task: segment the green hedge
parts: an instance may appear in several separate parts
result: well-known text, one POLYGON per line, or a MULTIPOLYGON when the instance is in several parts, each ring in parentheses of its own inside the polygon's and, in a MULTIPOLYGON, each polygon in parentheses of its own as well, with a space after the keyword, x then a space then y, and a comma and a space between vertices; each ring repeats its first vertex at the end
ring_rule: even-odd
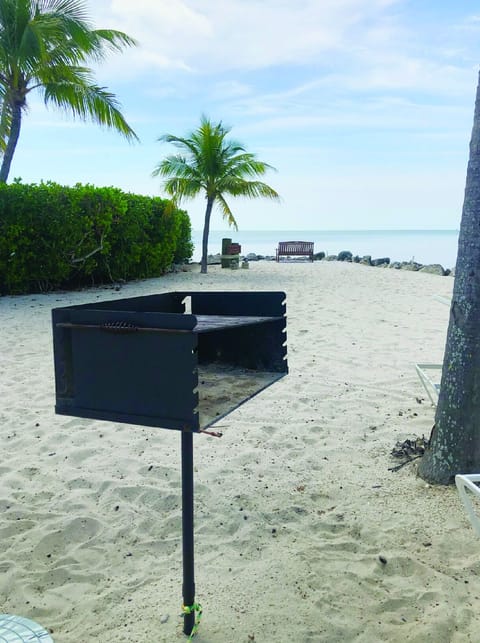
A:
POLYGON ((191 258, 193 250, 190 220, 186 212, 175 208, 171 201, 127 193, 113 187, 103 188, 79 184, 74 187, 65 187, 54 183, 26 184, 16 182, 12 184, 0 184, 0 294, 12 294, 43 291, 115 281, 154 277, 161 275, 174 263, 185 263, 191 258))

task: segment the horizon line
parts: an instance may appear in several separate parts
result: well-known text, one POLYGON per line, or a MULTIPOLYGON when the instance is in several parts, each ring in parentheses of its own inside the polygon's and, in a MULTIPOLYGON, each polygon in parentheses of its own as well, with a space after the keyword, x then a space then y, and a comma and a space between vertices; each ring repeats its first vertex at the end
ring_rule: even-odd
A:
MULTIPOLYGON (((326 228, 322 229, 308 228, 261 228, 263 229, 248 228, 235 230, 230 228, 225 229, 210 229, 210 232, 230 232, 233 234, 243 232, 278 232, 285 231, 308 232, 392 232, 459 232, 459 228, 353 228, 337 229, 326 228)), ((204 228, 192 228, 192 231, 198 231, 202 232, 204 228)))

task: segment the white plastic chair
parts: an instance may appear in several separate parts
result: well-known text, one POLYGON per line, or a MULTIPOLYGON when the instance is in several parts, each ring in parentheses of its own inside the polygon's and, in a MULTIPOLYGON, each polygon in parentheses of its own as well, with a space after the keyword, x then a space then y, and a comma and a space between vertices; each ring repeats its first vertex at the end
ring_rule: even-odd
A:
POLYGON ((0 614, 0 643, 53 643, 53 640, 48 632, 40 625, 26 618, 14 615, 6 614, 0 614))
POLYGON ((440 377, 433 378, 427 373, 428 371, 433 372, 435 371, 441 375, 442 365, 440 364, 424 363, 415 364, 416 371, 428 395, 433 406, 437 405, 440 388, 440 377))
POLYGON ((476 498, 480 501, 480 488, 476 483, 480 482, 480 474, 459 474, 455 476, 455 482, 461 499, 471 523, 474 529, 480 537, 480 519, 475 510, 472 498, 476 498))
POLYGON ((433 295, 433 298, 437 301, 445 305, 450 306, 451 304, 451 299, 443 296, 437 295, 433 295))

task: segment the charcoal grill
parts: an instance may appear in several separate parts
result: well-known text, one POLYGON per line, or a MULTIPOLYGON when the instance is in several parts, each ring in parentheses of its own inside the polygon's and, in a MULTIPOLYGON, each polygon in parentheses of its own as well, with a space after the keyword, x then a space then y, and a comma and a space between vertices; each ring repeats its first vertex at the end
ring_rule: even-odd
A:
POLYGON ((193 433, 202 431, 249 399, 287 374, 285 292, 191 292, 185 291, 99 302, 53 309, 52 314, 56 393, 56 413, 65 415, 179 430, 181 434, 182 462, 183 595, 186 612, 184 618, 184 632, 189 635, 194 627, 195 613, 190 607, 195 605, 193 541, 193 433))

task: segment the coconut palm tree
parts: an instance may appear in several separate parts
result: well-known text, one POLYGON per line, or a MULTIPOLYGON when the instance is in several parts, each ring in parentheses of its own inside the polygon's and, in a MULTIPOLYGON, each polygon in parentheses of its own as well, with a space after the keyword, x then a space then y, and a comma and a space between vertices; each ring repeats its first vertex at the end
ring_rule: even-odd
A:
POLYGON ((119 50, 135 44, 134 40, 124 33, 116 30, 93 30, 86 15, 85 1, 80 0, 0 0, 0 151, 3 155, 0 171, 0 182, 6 182, 20 133, 22 117, 27 107, 27 96, 34 90, 41 91, 46 104, 52 104, 85 120, 89 118, 102 125, 114 128, 128 139, 137 139, 136 135, 122 115, 114 95, 94 83, 93 72, 84 64, 103 60, 109 50, 119 50))
POLYGON ((224 195, 239 196, 250 198, 264 197, 274 199, 280 199, 276 191, 256 178, 265 174, 268 169, 275 169, 269 165, 256 159, 254 154, 246 152, 244 147, 237 141, 226 139, 231 129, 220 123, 212 123, 206 116, 202 116, 200 126, 185 139, 169 134, 161 136, 158 140, 162 142, 171 143, 180 149, 183 153, 166 157, 154 170, 153 176, 167 177, 163 184, 165 191, 178 203, 184 198, 194 198, 200 193, 205 193, 206 207, 202 243, 201 273, 206 273, 210 222, 213 205, 217 204, 228 224, 238 229, 234 216, 226 200, 224 195))
POLYGON ((419 475, 431 483, 446 484, 452 483, 456 474, 478 473, 480 469, 480 250, 480 75, 476 99, 462 216, 460 228, 455 276, 439 397, 430 443, 419 465, 419 475))

